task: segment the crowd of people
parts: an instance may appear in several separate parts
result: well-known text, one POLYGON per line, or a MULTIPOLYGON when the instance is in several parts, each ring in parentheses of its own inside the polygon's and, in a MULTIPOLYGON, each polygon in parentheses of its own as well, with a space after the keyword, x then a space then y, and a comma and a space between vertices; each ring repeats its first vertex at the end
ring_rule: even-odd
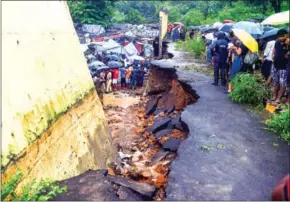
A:
POLYGON ((99 74, 94 77, 94 81, 98 80, 102 87, 103 93, 109 93, 113 91, 127 88, 128 89, 135 89, 143 86, 145 76, 148 71, 150 64, 149 60, 145 60, 139 61, 140 60, 135 60, 131 64, 129 60, 125 59, 125 60, 121 62, 123 63, 122 67, 117 68, 108 68, 104 70, 102 70, 99 74))
MULTIPOLYGON (((220 80, 220 84, 227 87, 226 93, 230 93, 232 89, 231 81, 239 72, 247 72, 253 75, 255 66, 259 58, 258 54, 251 51, 235 36, 234 32, 231 32, 229 37, 226 37, 225 33, 221 32, 216 32, 214 35, 214 40, 206 43, 206 51, 207 61, 213 64, 214 68, 214 81, 212 85, 218 86, 220 80)), ((261 68, 261 72, 265 79, 265 84, 273 83, 275 87, 274 87, 272 99, 269 101, 273 105, 279 105, 283 96, 286 94, 286 103, 290 104, 290 45, 288 32, 284 29, 280 29, 277 34, 277 40, 268 42, 264 51, 261 68)))
POLYGON ((167 39, 172 39, 173 41, 174 42, 178 40, 179 40, 179 39, 184 41, 186 37, 186 28, 181 24, 170 24, 168 25, 167 34, 167 39))

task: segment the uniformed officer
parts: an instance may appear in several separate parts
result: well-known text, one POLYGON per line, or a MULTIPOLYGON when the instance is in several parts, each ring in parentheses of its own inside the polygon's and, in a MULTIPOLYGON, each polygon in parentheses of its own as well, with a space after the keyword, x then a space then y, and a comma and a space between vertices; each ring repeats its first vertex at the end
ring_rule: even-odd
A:
POLYGON ((212 49, 214 65, 214 83, 211 84, 216 86, 218 85, 219 77, 219 75, 221 79, 221 83, 224 87, 226 85, 226 81, 225 76, 226 65, 228 54, 228 40, 227 42, 225 33, 221 32, 217 33, 217 40, 215 44, 213 45, 212 49))

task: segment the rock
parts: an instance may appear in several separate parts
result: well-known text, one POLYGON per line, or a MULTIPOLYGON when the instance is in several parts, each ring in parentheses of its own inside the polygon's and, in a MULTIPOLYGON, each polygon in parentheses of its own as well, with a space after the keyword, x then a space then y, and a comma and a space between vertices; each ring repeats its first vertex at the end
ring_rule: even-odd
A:
POLYGON ((84 201, 82 200, 89 201, 111 201, 120 200, 117 196, 112 190, 113 184, 107 180, 107 177, 103 174, 108 171, 102 170, 95 171, 88 171, 82 174, 63 181, 57 183, 62 186, 65 185, 67 186, 67 192, 60 194, 50 200, 54 201, 84 201))
POLYGON ((141 194, 150 198, 151 199, 154 195, 156 191, 156 189, 154 186, 144 183, 135 182, 135 181, 127 179, 122 177, 114 176, 108 176, 108 179, 112 182, 113 182, 122 186, 124 186, 133 190, 141 194))
POLYGON ((137 194, 135 192, 128 188, 123 186, 120 186, 120 187, 117 192, 117 196, 118 195, 120 200, 133 201, 143 201, 144 199, 144 198, 137 194))
POLYGON ((171 123, 174 128, 179 130, 184 131, 185 130, 183 126, 183 124, 181 120, 181 116, 180 115, 172 119, 171 123))
POLYGON ((158 100, 159 101, 161 97, 158 97, 154 100, 149 101, 147 105, 146 106, 146 115, 148 116, 152 114, 156 109, 158 104, 158 100))
POLYGON ((177 152, 179 146, 182 140, 176 139, 169 139, 163 144, 163 148, 165 151, 176 152, 177 152))
POLYGON ((152 126, 148 129, 148 131, 153 133, 154 134, 159 131, 164 129, 167 128, 167 127, 171 120, 170 118, 161 118, 163 119, 156 120, 152 126))
POLYGON ((169 135, 173 130, 174 129, 167 129, 169 128, 162 130, 154 134, 156 138, 161 138, 161 137, 169 135))
POLYGON ((174 104, 172 104, 167 110, 167 114, 169 114, 173 112, 174 112, 175 108, 174 104))
POLYGON ((151 166, 152 166, 156 164, 162 160, 164 157, 165 159, 165 157, 169 152, 162 150, 160 151, 154 155, 150 164, 148 165, 151 166))
POLYGON ((163 112, 165 113, 167 110, 163 108, 159 109, 156 109, 153 114, 156 116, 157 115, 158 115, 163 112))
POLYGON ((147 170, 145 172, 144 170, 141 174, 143 177, 148 178, 152 176, 151 172, 147 170))

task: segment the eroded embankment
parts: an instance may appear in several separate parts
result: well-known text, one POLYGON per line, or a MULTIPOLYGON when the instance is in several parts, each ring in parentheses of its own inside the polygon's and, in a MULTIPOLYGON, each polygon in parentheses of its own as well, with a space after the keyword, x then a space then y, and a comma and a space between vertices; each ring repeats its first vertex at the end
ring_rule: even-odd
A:
POLYGON ((103 101, 105 113, 107 117, 114 143, 118 150, 118 157, 116 161, 110 165, 111 168, 107 170, 89 171, 81 175, 62 182, 61 183, 68 185, 68 192, 59 196, 54 200, 162 200, 165 196, 165 190, 167 183, 170 164, 176 156, 177 149, 182 141, 187 137, 188 131, 188 127, 181 119, 181 112, 187 105, 197 102, 198 96, 195 91, 188 85, 178 80, 174 67, 167 67, 163 68, 158 65, 153 65, 149 72, 149 76, 145 91, 146 96, 140 96, 145 89, 142 88, 137 91, 122 91, 111 94, 104 95, 103 101))

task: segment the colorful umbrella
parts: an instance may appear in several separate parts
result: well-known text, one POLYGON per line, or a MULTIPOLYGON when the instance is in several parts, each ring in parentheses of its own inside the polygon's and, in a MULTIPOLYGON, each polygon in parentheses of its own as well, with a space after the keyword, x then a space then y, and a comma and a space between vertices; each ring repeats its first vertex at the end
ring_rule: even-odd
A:
POLYGON ((233 29, 233 31, 235 35, 247 48, 253 52, 258 52, 258 44, 256 40, 247 32, 243 30, 239 29, 233 29))
POLYGON ((261 24, 264 25, 277 25, 289 23, 289 11, 290 10, 279 13, 274 14, 265 19, 261 24))

